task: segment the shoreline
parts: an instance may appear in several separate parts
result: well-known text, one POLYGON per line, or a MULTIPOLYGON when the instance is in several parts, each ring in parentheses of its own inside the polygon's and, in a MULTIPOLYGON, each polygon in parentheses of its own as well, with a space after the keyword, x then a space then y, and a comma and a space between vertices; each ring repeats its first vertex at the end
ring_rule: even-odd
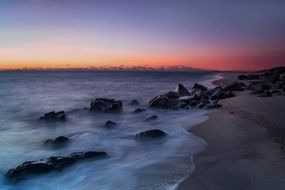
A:
MULTIPOLYGON (((279 129, 285 126, 285 122, 281 114, 285 112, 285 100, 284 96, 262 98, 250 95, 248 91, 243 92, 237 92, 235 97, 228 99, 221 100, 223 107, 220 109, 208 111, 209 119, 202 123, 192 127, 188 131, 193 134, 198 136, 204 140, 208 145, 206 149, 198 155, 194 155, 194 159, 195 169, 192 174, 180 183, 177 187, 178 190, 234 190, 251 189, 266 190, 268 189, 281 190, 285 188, 284 177, 285 179, 285 172, 284 153, 281 144, 276 143, 276 134, 270 133, 270 130, 279 129)), ((225 78, 214 81, 215 86, 235 80, 238 73, 224 73, 225 78)))

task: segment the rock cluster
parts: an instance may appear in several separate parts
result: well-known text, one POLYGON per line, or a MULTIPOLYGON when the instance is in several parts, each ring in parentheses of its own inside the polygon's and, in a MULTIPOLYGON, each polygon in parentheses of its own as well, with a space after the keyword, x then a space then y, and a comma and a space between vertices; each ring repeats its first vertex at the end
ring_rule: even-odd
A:
POLYGON ((242 82, 235 82, 225 86, 224 88, 220 87, 212 88, 214 89, 209 89, 202 85, 195 83, 190 92, 181 84, 178 84, 175 92, 169 92, 165 94, 155 97, 149 101, 149 106, 152 107, 168 109, 174 109, 194 107, 201 108, 217 108, 221 107, 221 104, 218 104, 218 100, 235 96, 232 91, 239 91, 244 90, 245 86, 242 82))
POLYGON ((237 77, 241 80, 249 80, 249 84, 246 88, 247 90, 251 90, 253 92, 249 93, 252 95, 256 95, 260 97, 270 97, 274 95, 280 95, 284 94, 285 90, 285 67, 277 67, 279 68, 275 68, 268 70, 264 71, 264 72, 257 75, 241 75, 237 77))
POLYGON ((54 171, 60 171, 66 168, 67 167, 72 165, 79 161, 105 156, 108 155, 104 152, 90 151, 88 152, 83 152, 73 153, 66 157, 62 156, 55 157, 51 157, 37 161, 31 161, 25 162, 18 166, 14 169, 10 169, 6 174, 5 176, 8 181, 13 182, 17 182, 22 180, 29 176, 34 175, 42 174, 54 171))
POLYGON ((98 112, 107 112, 112 113, 121 112, 123 107, 123 105, 122 101, 118 100, 102 98, 98 98, 94 100, 90 103, 89 111, 98 112))
POLYGON ((53 112, 49 112, 45 114, 43 115, 45 116, 40 117, 40 120, 47 121, 66 121, 67 119, 67 113, 63 111, 58 111, 60 112, 51 111, 53 112))

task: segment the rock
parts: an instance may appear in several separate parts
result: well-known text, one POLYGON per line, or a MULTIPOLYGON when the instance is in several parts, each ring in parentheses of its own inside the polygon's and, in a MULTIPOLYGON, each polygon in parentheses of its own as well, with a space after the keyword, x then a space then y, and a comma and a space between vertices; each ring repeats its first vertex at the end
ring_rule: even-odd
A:
POLYGON ((271 92, 270 93, 273 95, 281 95, 282 94, 280 90, 274 89, 269 91, 271 92))
POLYGON ((225 91, 223 95, 223 98, 230 98, 235 97, 235 94, 231 91, 225 91))
POLYGON ((238 78, 240 80, 255 80, 259 79, 260 76, 255 74, 250 74, 252 75, 239 75, 238 78))
POLYGON ((147 110, 142 108, 138 108, 134 110, 134 114, 135 113, 145 112, 147 110))
POLYGON ((214 109, 222 107, 222 105, 218 103, 212 103, 208 105, 205 107, 208 109, 214 109))
POLYGON ((60 171, 66 168, 67 167, 72 165, 79 161, 94 158, 98 158, 103 156, 107 156, 105 152, 90 151, 89 152, 85 152, 73 153, 68 156, 64 157, 62 156, 54 157, 50 157, 46 159, 42 159, 38 161, 31 161, 25 162, 13 169, 11 169, 7 172, 5 176, 8 181, 13 183, 14 182, 18 182, 25 179, 30 176, 48 173, 54 171, 60 171))
POLYGON ((177 88, 176 88, 175 92, 177 92, 179 96, 190 96, 190 94, 186 87, 185 88, 182 84, 178 84, 177 88))
POLYGON ((177 92, 173 92, 171 91, 167 93, 166 92, 165 96, 170 99, 178 99, 180 97, 178 93, 177 92))
POLYGON ((61 147, 65 145, 70 141, 69 138, 62 136, 60 136, 55 139, 47 139, 44 143, 45 146, 54 147, 52 148, 57 148, 61 147))
POLYGON ((50 112, 43 115, 45 116, 40 117, 40 120, 49 121, 66 121, 67 119, 67 113, 63 111, 57 112, 51 111, 53 112, 50 112))
POLYGON ((149 106, 152 107, 166 108, 167 97, 163 95, 162 96, 158 96, 149 101, 149 106))
POLYGON ((139 139, 152 138, 156 138, 163 137, 167 135, 168 134, 163 131, 158 129, 154 129, 152 130, 151 130, 143 132, 136 134, 136 138, 139 139))
POLYGON ((148 116, 145 120, 145 121, 149 121, 158 119, 158 116, 156 115, 152 115, 148 116))
POLYGON ((173 109, 177 109, 181 107, 182 100, 177 99, 167 98, 167 96, 163 95, 159 96, 158 96, 149 101, 149 106, 152 107, 161 108, 168 109, 166 108, 173 109))
POLYGON ((98 112, 111 112, 109 113, 121 112, 123 107, 123 105, 122 101, 111 99, 102 98, 98 98, 94 100, 90 103, 89 111, 98 112))
POLYGON ((208 88, 204 86, 197 83, 195 83, 192 88, 193 89, 197 89, 202 91, 206 91, 207 89, 208 88))
POLYGON ((109 128, 113 127, 117 125, 117 123, 110 120, 108 120, 107 122, 106 120, 104 127, 109 128))
POLYGON ((139 105, 139 104, 138 100, 133 99, 134 100, 132 100, 128 103, 131 105, 139 105))
POLYGON ((200 102, 199 100, 195 100, 193 99, 189 104, 189 106, 193 107, 197 106, 200 102))
POLYGON ((280 74, 279 79, 281 81, 285 81, 285 72, 284 74, 280 74))
POLYGON ((256 95, 264 93, 264 90, 255 90, 250 93, 252 95, 256 95))
POLYGON ((246 85, 242 82, 235 81, 230 83, 226 85, 225 84, 224 90, 229 91, 243 91, 246 85))
POLYGON ((272 95, 269 90, 267 90, 262 93, 263 94, 258 95, 258 97, 271 97, 272 95))
POLYGON ((221 88, 217 88, 216 90, 210 97, 211 100, 223 99, 224 95, 224 94, 221 88))
POLYGON ((262 81, 263 82, 260 82, 252 84, 250 89, 253 90, 270 90, 271 88, 271 83, 262 81))
POLYGON ((284 85, 283 84, 281 81, 277 81, 279 82, 274 83, 271 85, 271 89, 282 89, 284 85))

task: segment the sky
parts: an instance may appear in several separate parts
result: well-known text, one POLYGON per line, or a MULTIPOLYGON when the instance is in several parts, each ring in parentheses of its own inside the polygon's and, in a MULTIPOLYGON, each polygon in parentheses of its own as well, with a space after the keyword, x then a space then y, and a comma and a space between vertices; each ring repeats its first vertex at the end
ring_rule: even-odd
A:
POLYGON ((285 0, 280 0, 0 0, 0 70, 10 69, 65 68, 109 68, 113 69, 152 68, 196 68, 216 70, 254 70, 263 69, 275 66, 285 66, 285 0))

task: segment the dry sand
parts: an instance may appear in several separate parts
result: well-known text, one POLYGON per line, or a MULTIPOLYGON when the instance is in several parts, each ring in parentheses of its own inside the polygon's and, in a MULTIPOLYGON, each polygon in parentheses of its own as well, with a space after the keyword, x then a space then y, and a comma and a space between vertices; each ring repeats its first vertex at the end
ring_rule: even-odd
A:
MULTIPOLYGON (((279 190, 285 190, 285 154, 279 143, 275 142, 275 137, 284 133, 285 129, 285 96, 262 98, 249 95, 249 92, 239 92, 237 97, 232 98, 221 101, 224 106, 220 109, 209 112, 209 119, 205 122, 190 129, 190 132, 200 137, 206 141, 208 145, 205 151, 194 157, 195 169, 193 173, 178 186, 178 190, 279 190), (270 130, 274 130, 278 129, 276 133, 271 133, 270 130)), ((227 79, 231 79, 236 75, 230 74, 226 74, 227 79)))

